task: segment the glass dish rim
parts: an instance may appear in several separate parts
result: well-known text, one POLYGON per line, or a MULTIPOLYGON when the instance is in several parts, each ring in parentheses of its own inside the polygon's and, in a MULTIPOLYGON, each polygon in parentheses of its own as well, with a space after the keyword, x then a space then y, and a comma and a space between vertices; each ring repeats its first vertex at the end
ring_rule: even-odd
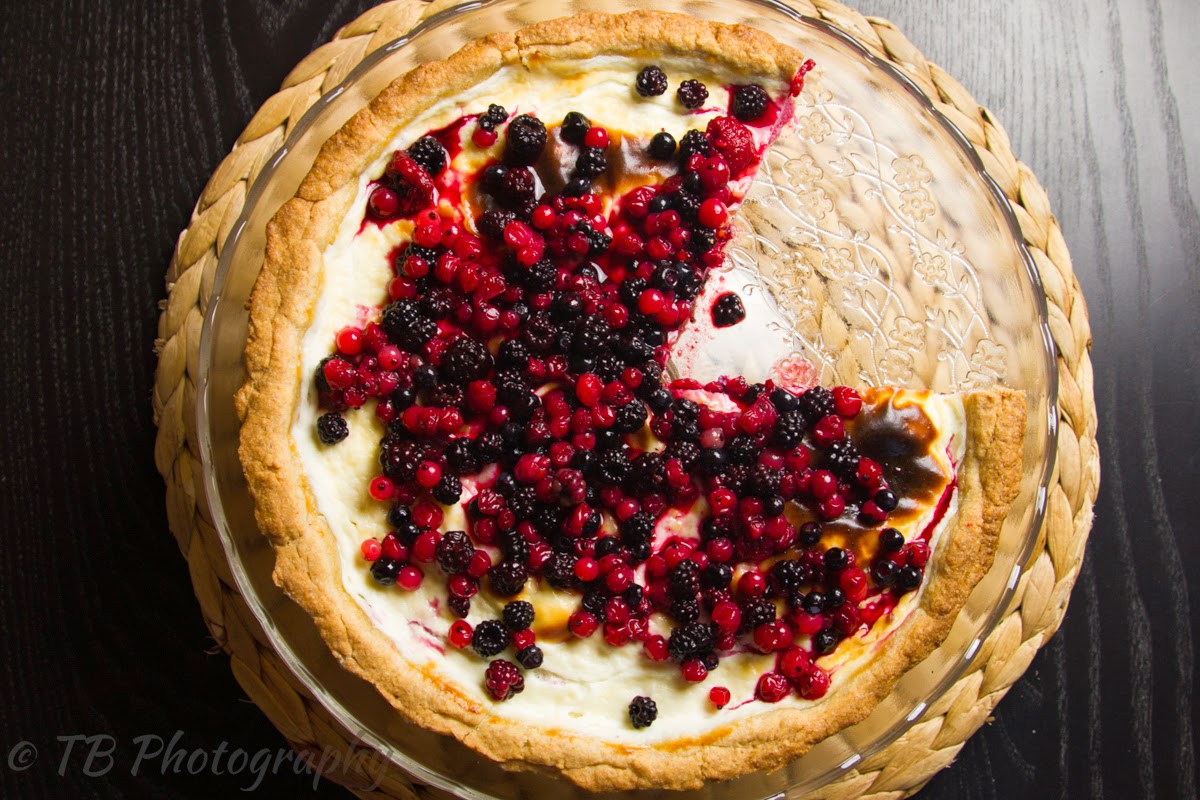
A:
MULTIPOLYGON (((476 10, 504 4, 512 0, 471 0, 444 8, 365 57, 336 86, 321 96, 302 116, 247 190, 241 213, 226 238, 213 278, 213 289, 203 318, 199 350, 195 419, 201 463, 202 486, 218 537, 237 589, 263 629, 269 642, 295 676, 330 715, 344 728, 418 781, 473 800, 492 800, 490 796, 453 781, 394 748, 360 725, 343 703, 321 690, 321 682, 298 656, 263 605, 238 554, 224 510, 214 468, 212 439, 208 419, 214 324, 240 237, 279 164, 330 104, 374 66, 421 35, 476 10)), ((1046 454, 1033 503, 1030 530, 1040 530, 1046 514, 1048 485, 1057 459, 1059 374, 1056 365, 1045 289, 1010 202, 966 135, 898 65, 879 57, 849 33, 824 20, 806 15, 778 0, 738 0, 743 3, 761 6, 840 41, 871 67, 898 84, 949 137, 982 182, 1006 224, 1030 282, 1045 358, 1047 427, 1044 445, 1046 454)), ((1037 537, 1025 535, 1027 540, 1015 555, 1013 568, 1001 593, 957 667, 951 669, 935 685, 928 696, 868 746, 845 761, 812 777, 815 786, 826 785, 862 760, 871 757, 895 741, 960 678, 978 652, 981 641, 994 631, 1036 546, 1037 537)))

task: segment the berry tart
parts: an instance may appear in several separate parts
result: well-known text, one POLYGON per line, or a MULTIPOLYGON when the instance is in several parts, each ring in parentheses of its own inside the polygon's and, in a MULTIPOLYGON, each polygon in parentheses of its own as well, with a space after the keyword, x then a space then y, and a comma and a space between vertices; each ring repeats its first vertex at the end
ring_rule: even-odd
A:
POLYGON ((698 314, 722 329, 737 325, 747 312, 736 293, 704 301, 707 276, 722 263, 731 221, 767 149, 787 124, 810 61, 759 31, 667 14, 580 15, 486 38, 396 80, 324 145, 307 179, 269 225, 266 259, 252 299, 240 453, 260 525, 277 550, 276 581, 312 616, 334 654, 414 724, 452 736, 507 767, 554 770, 587 789, 686 788, 787 763, 817 742, 865 718, 903 675, 936 648, 993 560, 999 529, 1020 484, 1024 397, 1005 389, 946 396, 902 388, 813 387, 787 369, 760 383, 735 375, 704 383, 673 372, 672 344, 698 314))

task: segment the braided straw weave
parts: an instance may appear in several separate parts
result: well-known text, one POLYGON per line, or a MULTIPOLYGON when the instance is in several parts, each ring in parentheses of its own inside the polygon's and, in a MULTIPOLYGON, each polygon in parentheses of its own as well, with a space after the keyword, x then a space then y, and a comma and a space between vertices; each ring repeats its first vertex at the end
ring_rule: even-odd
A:
MULTIPOLYGON (((824 799, 908 797, 949 764, 1060 625, 1083 556, 1097 490, 1099 469, 1088 316, 1062 234, 1045 192, 1029 168, 1014 157, 1006 133, 955 79, 927 60, 889 21, 868 17, 831 0, 789 0, 801 13, 827 21, 850 34, 877 56, 895 63, 972 142, 986 167, 1010 201, 1045 288, 1059 377, 1059 431, 1056 467, 1050 481, 1046 516, 1036 547, 1005 614, 963 676, 903 736, 816 794, 824 799)), ((368 54, 406 32, 421 19, 452 4, 452 0, 393 0, 368 11, 303 60, 287 77, 280 91, 263 104, 203 190, 186 230, 180 235, 166 276, 168 296, 163 305, 156 344, 159 360, 152 402, 157 425, 156 464, 165 479, 169 524, 188 563, 202 614, 216 642, 230 654, 233 673, 240 685, 300 754, 311 757, 327 748, 346 753, 356 742, 297 681, 272 648, 235 585, 201 491, 195 413, 200 333, 221 248, 241 210, 250 186, 306 110, 368 54)), ((325 771, 325 777, 344 784, 363 798, 406 798, 444 796, 442 792, 415 783, 378 754, 367 753, 367 759, 325 771)))

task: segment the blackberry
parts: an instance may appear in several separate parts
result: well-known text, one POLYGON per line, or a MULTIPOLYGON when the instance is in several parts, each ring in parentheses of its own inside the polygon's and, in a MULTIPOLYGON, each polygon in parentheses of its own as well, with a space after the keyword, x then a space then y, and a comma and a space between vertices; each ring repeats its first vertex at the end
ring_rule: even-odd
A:
POLYGON ((913 566, 909 565, 900 568, 897 573, 895 579, 895 587, 901 593, 912 591, 919 587, 922 581, 922 574, 920 570, 913 566))
POLYGON ((407 149, 408 155, 431 176, 436 176, 444 170, 448 162, 448 153, 438 140, 431 136, 423 136, 407 149))
POLYGON ((799 409, 804 415, 810 424, 814 424, 822 418, 835 413, 836 409, 834 398, 829 390, 821 386, 815 386, 800 396, 800 405, 799 409))
POLYGON ((810 521, 803 524, 800 528, 799 540, 802 547, 810 548, 819 543, 823 532, 820 524, 814 521, 810 521))
POLYGON ((562 195, 566 197, 580 197, 591 192, 592 188, 592 183, 590 179, 582 177, 573 177, 567 182, 562 191, 562 195))
POLYGON ((531 645, 516 652, 516 659, 521 666, 527 670, 536 669, 540 667, 543 663, 544 659, 543 651, 536 645, 531 645))
POLYGON ((528 168, 516 167, 506 171, 501 183, 499 191, 496 195, 496 199, 509 210, 519 213, 523 212, 525 205, 533 200, 536 192, 536 182, 533 174, 528 168))
POLYGON ((750 483, 756 495, 764 499, 777 496, 780 490, 783 474, 781 470, 773 468, 760 464, 754 467, 750 476, 750 483))
POLYGON ((597 147, 584 147, 580 152, 570 175, 574 178, 580 178, 593 179, 603 174, 608 166, 607 158, 604 151, 597 147))
POLYGON ((390 586, 395 584, 399 570, 404 565, 400 562, 386 557, 380 557, 371 564, 370 572, 375 581, 382 586, 390 586))
POLYGON ((470 439, 464 438, 459 438, 451 441, 446 451, 446 460, 451 470, 459 476, 475 474, 482 468, 482 464, 478 458, 470 439))
POLYGON ((514 529, 502 533, 501 548, 506 560, 515 561, 522 564, 526 563, 529 553, 529 543, 521 532, 514 529))
POLYGON ((631 462, 627 451, 623 449, 612 449, 604 452, 599 456, 597 467, 598 477, 602 483, 613 485, 623 482, 630 472, 631 462))
POLYGON ((752 84, 737 87, 734 91, 731 106, 732 115, 740 121, 746 122, 758 119, 765 112, 769 102, 769 98, 765 90, 759 84, 752 84))
POLYGON ((668 82, 666 75, 660 67, 651 65, 644 68, 640 71, 636 79, 636 91, 643 97, 659 96, 667 92, 668 82))
POLYGON ((495 463, 499 459, 503 444, 500 435, 495 432, 488 431, 480 434, 474 441, 475 456, 483 465, 495 463))
POLYGON ((702 577, 702 582, 705 587, 711 589, 727 589, 732 582, 733 572, 732 568, 728 564, 718 563, 710 563, 704 570, 702 577))
POLYGON ((636 696, 630 703, 628 709, 629 717, 633 727, 639 729, 648 727, 656 720, 658 711, 656 704, 651 698, 644 696, 636 696))
MULTIPOLYGON (((695 220, 697 216, 701 202, 699 198, 694 194, 688 191, 682 189, 671 196, 671 205, 672 209, 678 212, 681 218, 685 221, 695 220)), ((676 283, 678 280, 678 273, 676 273, 676 283)))
POLYGON ((420 390, 428 390, 433 388, 438 382, 438 373, 437 368, 430 364, 423 364, 412 373, 412 382, 414 387, 420 390))
POLYGON ((634 458, 626 482, 637 489, 641 493, 653 491, 665 483, 665 460, 661 454, 656 452, 643 452, 634 458))
POLYGON ((407 482, 415 478, 417 466, 423 458, 423 452, 419 444, 413 441, 409 441, 380 454, 380 462, 385 476, 394 481, 407 482))
POLYGON ((695 109, 700 107, 707 99, 709 95, 707 88, 702 82, 692 79, 682 81, 677 90, 677 98, 684 107, 690 109, 695 109))
POLYGON ((712 306, 711 313, 714 326, 718 328, 729 327, 738 323, 744 319, 746 315, 745 308, 740 297, 733 293, 725 293, 719 297, 712 306))
POLYGON ((622 537, 622 541, 628 544, 632 542, 648 542, 652 538, 655 526, 655 518, 647 512, 639 511, 620 524, 620 529, 622 537))
POLYGON ((835 650, 840 640, 838 633, 833 628, 826 628, 821 630, 813 636, 812 641, 813 647, 817 655, 827 655, 835 650))
POLYGON ((566 115, 560 127, 560 134, 563 140, 571 144, 578 145, 582 143, 583 139, 591 125, 589 119, 581 113, 572 111, 566 115))
POLYGON ((416 352, 435 335, 437 330, 436 322, 424 314, 418 303, 412 300, 398 300, 388 305, 383 312, 381 323, 390 340, 409 352, 416 352))
POLYGON ((673 660, 679 662, 701 657, 712 651, 715 645, 715 638, 711 627, 707 624, 695 620, 684 624, 673 629, 668 640, 668 653, 673 660))
POLYGON ((584 306, 583 300, 577 294, 565 292, 555 292, 549 309, 551 317, 555 322, 562 323, 577 319, 583 314, 584 306))
POLYGON ((547 132, 544 122, 528 114, 522 114, 514 119, 508 126, 505 153, 505 161, 510 164, 520 166, 527 166, 536 162, 541 155, 547 143, 547 132))
POLYGON ((654 135, 651 140, 648 150, 649 155, 654 159, 661 161, 667 161, 673 158, 675 154, 677 146, 675 138, 669 133, 663 131, 654 135))
POLYGON ((431 286, 419 302, 422 310, 429 316, 435 320, 442 319, 450 315, 457 303, 457 299, 453 290, 443 286, 431 286))
POLYGON ((709 140, 701 130, 689 130, 680 141, 678 157, 681 164, 686 165, 692 155, 697 153, 706 156, 710 155, 711 147, 709 140))
POLYGON ((807 420, 802 411, 793 410, 782 414, 777 421, 774 432, 775 443, 782 447, 788 449, 793 448, 800 444, 807 429, 807 420))
POLYGON ((607 590, 602 586, 596 586, 594 585, 585 592, 581 602, 581 608, 585 611, 595 616, 598 621, 604 622, 607 615, 606 608, 610 596, 607 590))
POLYGON ((445 505, 452 505, 458 502, 461 497, 463 489, 462 483, 458 476, 445 471, 439 481, 430 492, 436 501, 445 505))
POLYGON ((448 601, 448 606, 454 616, 461 619, 465 619, 470 614, 471 600, 469 597, 461 597, 454 595, 450 595, 448 601))
MULTIPOLYGON (((707 252, 715 247, 717 238, 714 230, 698 225, 692 229, 691 237, 688 246, 693 253, 702 254, 707 252)), ((694 297, 695 293, 691 295, 694 297)))
POLYGON ((826 453, 826 465, 834 474, 843 479, 850 480, 854 478, 860 458, 857 448, 847 438, 833 442, 826 453))
POLYGON ((699 599, 697 595, 682 597, 676 597, 671 600, 670 613, 678 622, 686 624, 695 621, 700 617, 701 609, 699 599))
POLYGON ((505 605, 502 614, 502 619, 506 627, 511 631, 516 632, 530 628, 535 618, 535 610, 532 604, 526 601, 514 601, 505 605))
POLYGON ((345 419, 339 414, 335 412, 327 412, 319 417, 316 424, 319 440, 326 445, 333 445, 345 439, 349 433, 348 425, 345 419))
POLYGON ((543 569, 543 576, 552 587, 560 589, 573 589, 577 581, 574 572, 574 566, 576 559, 568 553, 556 552, 546 563, 543 569))
POLYGON ((689 469, 694 465, 700 454, 700 448, 694 443, 689 441, 673 440, 668 446, 666 450, 668 457, 673 458, 677 458, 685 469, 689 469))
POLYGON ((497 365, 502 368, 511 368, 523 370, 527 367, 532 354, 528 345, 517 339, 506 339, 500 346, 497 353, 497 365))
POLYGON ((536 495, 533 487, 521 487, 508 499, 508 506, 517 518, 522 520, 530 518, 534 513, 536 506, 536 495))
POLYGON ((754 438, 746 434, 736 434, 727 444, 725 449, 731 463, 736 464, 751 464, 755 462, 761 449, 757 444, 754 438))
POLYGON ((455 340, 442 356, 441 372, 444 377, 461 385, 486 377, 492 365, 492 356, 483 345, 470 337, 464 335, 455 340))
POLYGON ((747 600, 741 607, 742 614, 739 632, 750 632, 762 625, 773 623, 776 618, 776 610, 774 602, 765 598, 758 597, 747 600))
POLYGON ((630 277, 621 282, 619 285, 618 293, 621 300, 626 306, 636 306, 642 292, 649 287, 648 282, 642 278, 634 277, 630 277))
POLYGON ((589 257, 594 258, 608 251, 612 243, 612 237, 602 231, 596 230, 590 223, 582 222, 576 226, 575 230, 582 233, 587 240, 589 248, 586 254, 589 257))
POLYGON ((460 573, 466 570, 474 555, 475 549, 471 540, 464 531, 452 530, 445 533, 439 541, 436 550, 436 556, 439 566, 448 574, 460 573))
POLYGON ((486 620, 479 623, 475 628, 472 636, 471 645, 475 652, 482 657, 488 658, 501 652, 509 645, 509 635, 503 624, 496 620, 486 620))
POLYGON ((502 241, 504 230, 507 224, 517 219, 516 213, 505 210, 492 210, 484 213, 478 220, 480 232, 486 237, 494 241, 502 241))
MULTIPOLYGON (((559 336, 560 330, 544 312, 538 312, 530 317, 525 326, 522 334, 523 340, 536 352, 547 352, 553 347, 559 336)), ((551 266, 557 277, 557 268, 551 266)), ((550 264, 549 260, 545 263, 550 264)))
POLYGON ((465 398, 465 391, 463 386, 449 383, 441 383, 430 393, 426 405, 438 408, 462 408, 465 398))
POLYGON ((777 589, 782 593, 790 593, 799 588, 804 578, 804 567, 797 559, 787 559, 777 562, 771 570, 770 576, 777 589))
POLYGON ((700 589, 700 566, 690 559, 685 559, 669 572, 668 580, 671 591, 676 597, 693 597, 700 589))
POLYGON ((527 378, 520 372, 514 369, 508 369, 498 372, 495 376, 493 382, 496 388, 498 398, 501 402, 509 404, 516 402, 522 397, 530 393, 532 388, 527 378))
POLYGON ((648 418, 648 412, 645 404, 638 400, 634 400, 618 410, 612 428, 623 433, 634 433, 642 429, 648 418))
POLYGON ((504 107, 497 104, 490 104, 487 112, 483 116, 491 123, 493 127, 502 124, 508 117, 508 113, 504 107))

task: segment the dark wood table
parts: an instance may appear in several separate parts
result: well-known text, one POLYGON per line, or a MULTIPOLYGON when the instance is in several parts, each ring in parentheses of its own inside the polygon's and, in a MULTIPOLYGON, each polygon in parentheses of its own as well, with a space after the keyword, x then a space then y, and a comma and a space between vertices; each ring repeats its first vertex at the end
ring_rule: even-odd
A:
MULTIPOLYGON (((0 72, 4 101, 0 190, 0 364, 8 384, 0 393, 0 591, 4 644, 0 667, 0 768, 4 797, 232 797, 256 778, 157 758, 133 770, 139 749, 165 747, 179 731, 173 751, 278 752, 285 742, 237 686, 201 621, 184 563, 166 527, 162 483, 152 464, 152 349, 165 266, 200 189, 256 109, 301 57, 370 5, 370 1, 55 2, 8 4, 0 15, 0 72)), ((1191 0, 929 0, 861 0, 863 11, 888 17, 1004 121, 1016 151, 1040 176, 1058 213, 1091 309, 1103 479, 1089 551, 1064 626, 954 764, 925 788, 924 798, 1189 798, 1197 796, 1197 621, 1200 596, 1200 263, 1200 48, 1200 5, 1191 0)), ((347 796, 340 788, 285 769, 256 786, 260 796, 347 796)))

